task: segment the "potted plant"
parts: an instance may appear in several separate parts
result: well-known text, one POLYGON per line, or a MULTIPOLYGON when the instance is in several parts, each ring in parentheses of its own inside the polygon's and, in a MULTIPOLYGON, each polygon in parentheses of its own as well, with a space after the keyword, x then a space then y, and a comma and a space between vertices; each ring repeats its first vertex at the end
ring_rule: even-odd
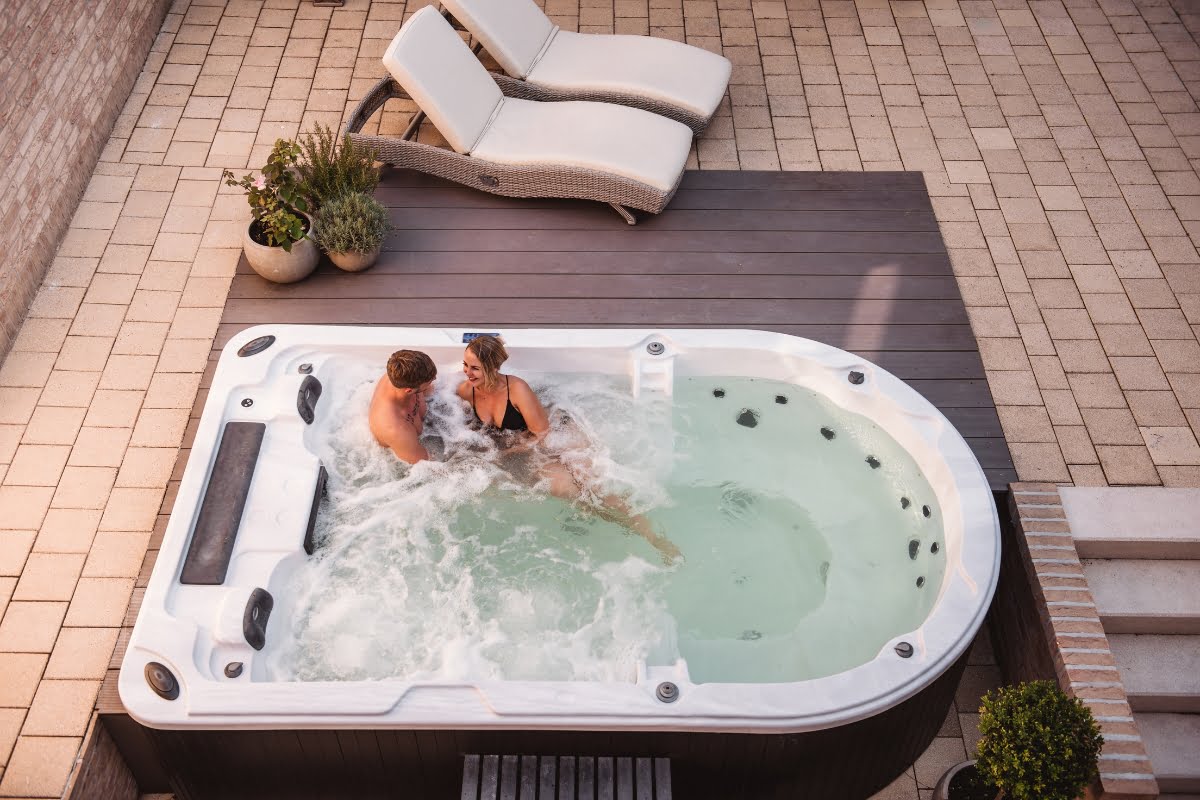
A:
POLYGON ((261 276, 274 282, 289 283, 303 279, 315 269, 319 259, 319 252, 309 236, 314 225, 306 214, 307 202, 299 190, 299 183, 294 167, 300 153, 299 147, 289 140, 278 139, 260 177, 246 175, 238 179, 227 169, 223 174, 226 185, 244 188, 253 216, 244 237, 244 250, 251 267, 261 276))
POLYGON ((1096 777, 1098 760, 1103 741, 1100 731, 1089 709, 1079 699, 1068 697, 1053 681, 1035 681, 990 692, 984 697, 980 711, 980 739, 977 760, 956 765, 945 774, 934 791, 934 800, 1075 800, 1096 777))
POLYGON ((336 197, 321 204, 316 214, 316 231, 314 235, 318 243, 327 253, 334 264, 345 271, 356 272, 368 268, 377 260, 384 240, 391 227, 388 221, 387 210, 371 196, 361 193, 353 193, 336 197))
POLYGON ((313 205, 319 208, 323 204, 341 196, 358 193, 370 195, 379 184, 379 174, 375 164, 375 152, 360 146, 356 146, 348 134, 340 139, 325 125, 318 123, 311 134, 306 134, 300 141, 301 152, 295 168, 304 192, 313 205))

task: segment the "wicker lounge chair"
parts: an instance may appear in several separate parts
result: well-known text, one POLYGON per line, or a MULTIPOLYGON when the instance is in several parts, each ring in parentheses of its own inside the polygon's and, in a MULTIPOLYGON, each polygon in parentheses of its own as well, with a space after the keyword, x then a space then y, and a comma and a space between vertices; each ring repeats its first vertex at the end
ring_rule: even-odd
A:
POLYGON ((448 12, 477 39, 507 74, 496 78, 507 94, 537 100, 592 100, 638 107, 685 123, 698 135, 705 129, 727 89, 732 68, 728 59, 703 49, 662 38, 633 35, 584 34, 562 30, 552 22, 532 0, 440 0, 448 12))
POLYGON ((538 102, 506 96, 448 22, 431 6, 418 10, 399 31, 382 60, 394 78, 382 80, 353 113, 346 130, 357 142, 373 148, 381 161, 426 172, 500 195, 520 197, 555 197, 588 199, 611 203, 631 225, 636 221, 629 208, 658 214, 667 204, 678 186, 691 144, 691 131, 680 123, 638 109, 593 102, 538 102), (372 136, 360 133, 366 120, 391 97, 411 98, 436 127, 453 150, 413 141, 421 120, 419 113, 402 137, 372 136))

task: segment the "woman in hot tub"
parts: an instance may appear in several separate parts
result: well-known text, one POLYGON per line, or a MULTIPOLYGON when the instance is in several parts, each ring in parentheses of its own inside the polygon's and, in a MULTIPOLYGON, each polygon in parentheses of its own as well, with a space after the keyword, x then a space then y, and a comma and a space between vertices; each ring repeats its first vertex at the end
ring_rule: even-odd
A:
MULTIPOLYGON (((511 432, 501 440, 511 450, 525 449, 537 444, 550 430, 549 418, 544 407, 530 386, 522 378, 501 373, 500 368, 509 356, 500 338, 481 334, 466 346, 463 359, 464 380, 457 386, 456 394, 470 405, 474 423, 485 431, 511 432)), ((622 499, 613 494, 601 498, 601 505, 588 505, 594 513, 642 536, 662 554, 664 561, 670 563, 680 558, 682 554, 671 541, 657 531, 651 522, 642 515, 632 514, 622 499)), ((535 479, 546 480, 553 495, 571 502, 578 500, 583 493, 583 487, 567 467, 557 460, 551 460, 541 466, 535 479)))

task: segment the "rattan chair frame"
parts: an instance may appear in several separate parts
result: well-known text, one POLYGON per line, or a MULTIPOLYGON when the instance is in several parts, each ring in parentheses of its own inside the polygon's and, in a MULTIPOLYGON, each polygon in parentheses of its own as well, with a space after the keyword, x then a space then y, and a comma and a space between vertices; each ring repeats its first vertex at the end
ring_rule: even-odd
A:
MULTIPOLYGON (((364 98, 348 119, 345 130, 355 144, 374 150, 377 160, 395 166, 413 169, 498 195, 529 198, 568 198, 592 200, 611 204, 630 225, 637 222, 629 208, 656 214, 664 209, 678 188, 678 179, 668 192, 628 178, 590 169, 554 164, 516 166, 497 163, 458 153, 450 149, 415 141, 424 113, 418 109, 403 136, 382 136, 361 133, 367 122, 388 101, 394 99, 412 99, 394 79, 388 77, 381 80, 364 98)), ((507 92, 505 84, 500 84, 502 90, 507 92)))

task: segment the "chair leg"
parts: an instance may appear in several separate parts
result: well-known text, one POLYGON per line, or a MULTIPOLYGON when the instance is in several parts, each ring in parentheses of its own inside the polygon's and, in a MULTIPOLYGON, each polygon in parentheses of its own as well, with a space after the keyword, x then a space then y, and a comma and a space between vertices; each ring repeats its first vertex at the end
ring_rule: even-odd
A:
POLYGON ((628 225, 636 225, 637 221, 633 213, 625 207, 615 203, 610 203, 610 206, 619 213, 628 225))

